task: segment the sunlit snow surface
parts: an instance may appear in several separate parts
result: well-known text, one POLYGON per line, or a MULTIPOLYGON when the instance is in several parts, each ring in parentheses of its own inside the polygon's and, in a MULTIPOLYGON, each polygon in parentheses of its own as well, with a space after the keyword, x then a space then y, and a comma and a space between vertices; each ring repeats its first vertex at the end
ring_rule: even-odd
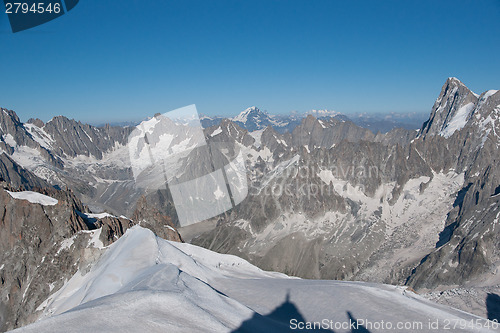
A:
POLYGON ((445 137, 445 138, 449 138, 455 131, 460 130, 466 125, 469 117, 471 113, 474 108, 474 103, 468 103, 460 108, 446 126, 439 134, 445 137))
MULTIPOLYGON (((429 321, 473 320, 477 317, 427 301, 401 287, 367 283, 295 279, 279 273, 266 272, 235 256, 218 254, 196 246, 172 242, 157 238, 150 230, 135 226, 110 247, 88 273, 77 272, 61 289, 53 294, 38 308, 44 311, 40 321, 18 330, 18 332, 231 332, 242 328, 250 332, 275 332, 290 331, 290 319, 317 321, 326 320, 339 323, 362 319, 374 322, 423 322, 423 329, 418 332, 437 332, 427 328, 429 321)), ((351 330, 336 329, 335 332, 350 332, 351 330)), ((384 332, 372 328, 369 332, 384 332)), ((463 331, 482 331, 469 329, 463 331)))
POLYGON ((43 194, 37 192, 29 191, 13 192, 6 190, 7 193, 12 197, 16 199, 22 200, 26 200, 32 203, 35 203, 48 206, 49 205, 56 205, 58 202, 58 200, 43 194))

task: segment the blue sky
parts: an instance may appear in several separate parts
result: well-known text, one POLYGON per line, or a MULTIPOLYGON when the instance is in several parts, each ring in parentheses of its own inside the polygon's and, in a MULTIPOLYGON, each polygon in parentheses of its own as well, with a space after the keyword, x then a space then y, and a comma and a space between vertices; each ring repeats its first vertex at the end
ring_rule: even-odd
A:
POLYGON ((23 121, 36 116, 45 121, 60 114, 83 121, 95 123, 134 120, 194 103, 200 113, 227 115, 236 114, 247 107, 255 105, 272 113, 285 113, 293 110, 330 109, 346 113, 361 112, 428 112, 447 77, 456 76, 477 93, 490 89, 500 89, 500 1, 393 1, 247 0, 176 1, 130 0, 80 0, 79 4, 66 15, 36 28, 14 34, 10 32, 6 15, 0 12, 0 106, 15 110, 23 121))

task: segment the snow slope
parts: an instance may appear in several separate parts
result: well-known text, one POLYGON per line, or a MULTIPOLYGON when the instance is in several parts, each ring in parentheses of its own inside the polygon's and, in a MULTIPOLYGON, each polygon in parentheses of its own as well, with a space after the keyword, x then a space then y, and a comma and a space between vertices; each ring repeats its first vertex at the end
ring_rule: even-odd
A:
POLYGON ((474 103, 468 103, 460 108, 453 117, 446 125, 444 129, 440 131, 440 135, 446 137, 444 138, 449 138, 455 131, 460 130, 466 125, 469 117, 471 113, 475 106, 474 103))
MULTIPOLYGON (((401 287, 365 283, 295 279, 279 273, 265 272, 238 257, 220 254, 188 244, 181 244, 160 239, 147 229, 136 226, 127 231, 125 235, 109 247, 96 264, 86 273, 78 272, 58 291, 53 294, 38 308, 44 312, 40 321, 15 331, 18 332, 228 332, 237 331, 262 332, 277 332, 290 331, 290 319, 299 322, 326 320, 335 332, 351 332, 345 324, 345 329, 335 327, 350 321, 365 320, 363 328, 368 328, 370 332, 383 332, 388 330, 372 328, 367 322, 376 323, 419 323, 423 325, 419 332, 437 332, 427 327, 430 321, 445 325, 446 321, 475 320, 487 322, 472 315, 427 301, 401 287)), ((489 331, 469 328, 465 331, 489 331)))

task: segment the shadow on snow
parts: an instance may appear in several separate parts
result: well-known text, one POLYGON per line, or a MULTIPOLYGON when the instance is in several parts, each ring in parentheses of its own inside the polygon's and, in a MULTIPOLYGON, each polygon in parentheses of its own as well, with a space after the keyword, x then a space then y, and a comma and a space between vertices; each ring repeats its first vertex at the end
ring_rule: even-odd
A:
MULTIPOLYGON (((284 302, 267 315, 263 315, 256 313, 249 319, 243 322, 240 327, 234 330, 233 333, 241 333, 245 332, 249 333, 258 332, 325 332, 336 332, 329 327, 321 326, 321 322, 309 322, 311 326, 308 330, 306 326, 307 321, 293 302, 291 301, 288 293, 284 302), (297 325, 301 324, 305 328, 301 329, 295 326, 292 326, 292 321, 297 325), (296 329, 292 329, 292 327, 296 327, 296 329)), ((356 326, 358 327, 351 328, 351 333, 367 333, 371 332, 361 325, 356 326)), ((358 321, 356 319, 351 312, 347 311, 347 323, 354 323, 358 321)))

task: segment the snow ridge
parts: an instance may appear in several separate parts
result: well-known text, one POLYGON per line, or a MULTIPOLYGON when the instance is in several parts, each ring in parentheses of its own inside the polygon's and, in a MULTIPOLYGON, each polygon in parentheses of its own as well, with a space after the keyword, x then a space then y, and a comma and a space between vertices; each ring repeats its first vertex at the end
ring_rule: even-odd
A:
MULTIPOLYGON (((291 278, 283 274, 263 271, 237 256, 219 254, 193 245, 166 241, 155 236, 150 230, 135 226, 127 231, 120 239, 107 248, 97 263, 87 272, 78 271, 62 288, 47 299, 39 308, 45 314, 38 322, 21 328, 16 332, 86 332, 99 330, 109 332, 167 332, 230 332, 244 327, 250 331, 260 331, 264 328, 274 332, 290 332, 290 320, 299 316, 308 321, 320 321, 325 318, 337 322, 348 322, 351 314, 368 321, 410 321, 427 323, 431 320, 480 320, 478 317, 440 305, 434 304, 408 291, 403 287, 357 282, 306 280, 291 278), (279 317, 268 315, 280 309, 288 309, 287 313, 279 317)), ((423 326, 422 332, 432 332, 423 326)), ((489 332, 485 328, 475 332, 489 332)))

